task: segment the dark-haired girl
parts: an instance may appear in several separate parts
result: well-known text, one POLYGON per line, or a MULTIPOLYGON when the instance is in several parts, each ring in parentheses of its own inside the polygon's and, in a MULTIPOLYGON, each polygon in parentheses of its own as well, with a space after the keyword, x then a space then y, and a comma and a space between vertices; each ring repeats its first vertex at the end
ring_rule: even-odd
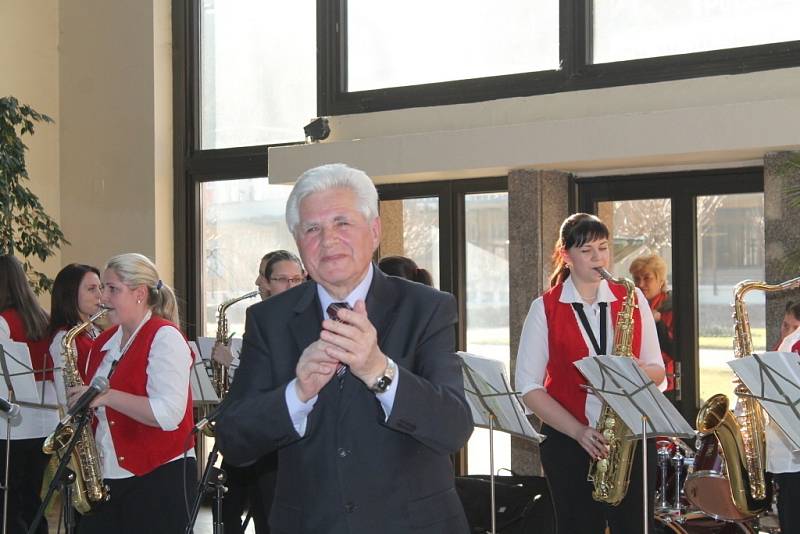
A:
MULTIPOLYGON (((616 319, 625 295, 624 287, 604 281, 596 269, 609 267, 609 231, 605 224, 593 215, 577 213, 563 221, 553 255, 554 267, 550 289, 532 303, 522 331, 516 365, 516 387, 522 392, 524 405, 543 421, 542 433, 548 437, 540 446, 541 459, 553 499, 559 534, 603 534, 607 522, 614 534, 643 532, 641 481, 639 470, 640 461, 634 463, 633 475, 626 498, 616 507, 594 501, 591 495, 593 487, 587 476, 590 460, 607 457, 607 441, 596 429, 602 401, 583 387, 587 382, 572 363, 585 357, 611 353, 616 319)), ((658 385, 665 386, 665 372, 652 315, 642 292, 636 288, 637 310, 634 314, 633 352, 644 372, 658 385)))
MULTIPOLYGON (((20 415, 10 422, 4 417, 0 417, 0 478, 5 476, 6 439, 9 423, 11 457, 9 475, 7 524, 9 533, 25 533, 33 519, 41 502, 39 494, 43 476, 49 457, 42 452, 43 439, 54 429, 58 422, 58 414, 54 408, 38 408, 22 405, 20 415)), ((48 316, 38 303, 35 295, 29 285, 22 264, 12 255, 1 255, 0 260, 0 345, 10 341, 27 344, 40 400, 53 407, 57 401, 53 378, 53 363, 48 354, 49 339, 47 330, 48 316)), ((0 379, 0 396, 7 398, 9 393, 4 380, 0 379)), ((47 534, 47 524, 44 520, 39 524, 38 534, 47 534)), ((0 506, 0 522, 3 511, 0 506)))
POLYGON ((378 266, 381 271, 389 275, 396 276, 432 287, 433 281, 431 274, 425 269, 419 267, 412 259, 402 256, 387 256, 380 259, 378 266))
MULTIPOLYGON (((48 329, 51 339, 49 352, 57 370, 63 368, 64 363, 61 352, 61 343, 68 330, 85 322, 100 309, 101 289, 100 272, 96 267, 74 263, 64 267, 56 276, 51 294, 51 315, 48 329)), ((74 339, 74 346, 78 355, 77 362, 79 369, 85 369, 89 351, 93 341, 101 331, 93 324, 74 339)), ((64 388, 63 373, 58 371, 54 375, 59 404, 66 406, 66 392, 64 388)))

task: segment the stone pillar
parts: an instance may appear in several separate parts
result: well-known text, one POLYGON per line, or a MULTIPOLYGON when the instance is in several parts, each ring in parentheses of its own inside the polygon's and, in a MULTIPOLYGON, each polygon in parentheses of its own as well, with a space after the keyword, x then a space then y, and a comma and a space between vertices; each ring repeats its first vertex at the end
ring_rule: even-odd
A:
MULTIPOLYGON (((764 169, 764 209, 766 254, 765 263, 765 278, 768 283, 779 283, 800 276, 800 228, 798 224, 800 208, 800 151, 790 152, 769 153, 765 156, 764 169), (791 190, 797 191, 792 195, 791 190)), ((767 328, 767 348, 771 349, 779 339, 781 323, 787 301, 798 302, 800 299, 800 291, 796 290, 773 295, 767 294, 766 324, 767 328)))
MULTIPOLYGON (((547 280, 550 274, 552 248, 558 236, 558 230, 562 221, 569 213, 568 199, 569 195, 569 174, 553 171, 517 170, 510 172, 508 181, 509 203, 509 237, 510 329, 512 382, 521 330, 531 302, 549 287, 547 280)), ((538 446, 522 439, 512 438, 512 468, 517 474, 542 475, 538 446)))

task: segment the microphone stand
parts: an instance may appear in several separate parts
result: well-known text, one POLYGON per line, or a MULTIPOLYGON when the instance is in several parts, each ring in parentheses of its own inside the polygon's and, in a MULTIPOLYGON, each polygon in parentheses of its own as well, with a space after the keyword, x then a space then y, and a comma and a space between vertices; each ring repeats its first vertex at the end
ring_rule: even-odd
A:
POLYGON ((213 447, 209 454, 198 488, 189 520, 185 530, 185 534, 191 534, 197 518, 203 495, 207 493, 213 493, 213 501, 215 516, 213 524, 213 534, 224 534, 224 527, 222 509, 224 494, 227 490, 224 484, 228 478, 224 470, 213 466, 220 455, 216 441, 213 447))
POLYGON ((3 509, 2 530, 2 534, 6 534, 7 530, 8 514, 8 500, 9 482, 11 438, 11 421, 9 418, 6 422, 6 437, 5 468, 5 474, 3 484, 3 509))
MULTIPOLYGON (((27 531, 27 534, 35 534, 44 515, 46 509, 55 491, 60 486, 67 486, 74 482, 75 474, 70 472, 65 474, 68 464, 78 440, 76 439, 90 419, 88 408, 81 416, 76 418, 78 421, 75 431, 66 448, 64 454, 60 457, 58 465, 52 480, 49 485, 47 493, 37 511, 33 521, 27 531)), ((71 499, 63 504, 71 508, 71 499)), ((65 492, 71 496, 71 491, 65 492)), ((71 525, 67 525, 68 530, 71 525)))

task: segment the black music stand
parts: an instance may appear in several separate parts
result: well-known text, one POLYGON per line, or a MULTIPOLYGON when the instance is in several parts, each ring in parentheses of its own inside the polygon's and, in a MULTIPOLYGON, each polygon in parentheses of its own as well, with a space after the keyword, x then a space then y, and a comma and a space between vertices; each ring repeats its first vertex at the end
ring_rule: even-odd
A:
POLYGON ((499 361, 464 352, 457 352, 461 358, 466 398, 470 406, 475 426, 488 428, 490 432, 490 474, 491 518, 492 534, 496 534, 496 516, 494 458, 493 434, 495 429, 538 443, 545 438, 532 427, 526 417, 519 399, 519 394, 511 389, 506 378, 504 365, 499 361))
MULTIPOLYGON (((6 341, 0 347, 0 371, 2 375, 0 382, 0 395, 7 393, 8 400, 24 407, 57 409, 56 405, 49 405, 45 403, 43 387, 40 397, 34 377, 35 372, 32 366, 27 344, 10 341, 6 341)), ((14 421, 10 420, 6 422, 6 435, 5 476, 2 487, 4 495, 3 500, 3 518, 2 533, 5 534, 7 518, 8 482, 10 467, 11 431, 14 421)), ((49 369, 44 369, 40 372, 45 372, 49 369)))
POLYGON ((735 359, 727 363, 748 389, 751 396, 758 400, 770 417, 780 428, 793 445, 795 451, 800 450, 800 359, 796 353, 788 352, 767 352, 735 359))
POLYGON ((590 389, 604 400, 621 418, 631 431, 630 439, 642 440, 643 446, 642 456, 643 486, 644 534, 649 532, 647 454, 644 446, 649 434, 676 437, 694 437, 695 431, 638 365, 634 358, 602 355, 603 356, 586 357, 574 363, 591 385, 590 389))

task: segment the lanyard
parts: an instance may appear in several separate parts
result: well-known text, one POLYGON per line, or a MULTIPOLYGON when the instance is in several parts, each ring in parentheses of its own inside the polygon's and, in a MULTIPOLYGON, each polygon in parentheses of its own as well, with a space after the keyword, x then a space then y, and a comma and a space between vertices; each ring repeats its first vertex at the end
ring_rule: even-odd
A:
POLYGON ((597 340, 591 328, 586 315, 583 309, 583 304, 579 303, 572 303, 572 307, 574 308, 578 315, 585 331, 590 340, 595 351, 596 355, 606 355, 606 343, 607 333, 606 320, 607 316, 606 312, 607 302, 599 302, 600 312, 600 343, 598 344, 597 340))

